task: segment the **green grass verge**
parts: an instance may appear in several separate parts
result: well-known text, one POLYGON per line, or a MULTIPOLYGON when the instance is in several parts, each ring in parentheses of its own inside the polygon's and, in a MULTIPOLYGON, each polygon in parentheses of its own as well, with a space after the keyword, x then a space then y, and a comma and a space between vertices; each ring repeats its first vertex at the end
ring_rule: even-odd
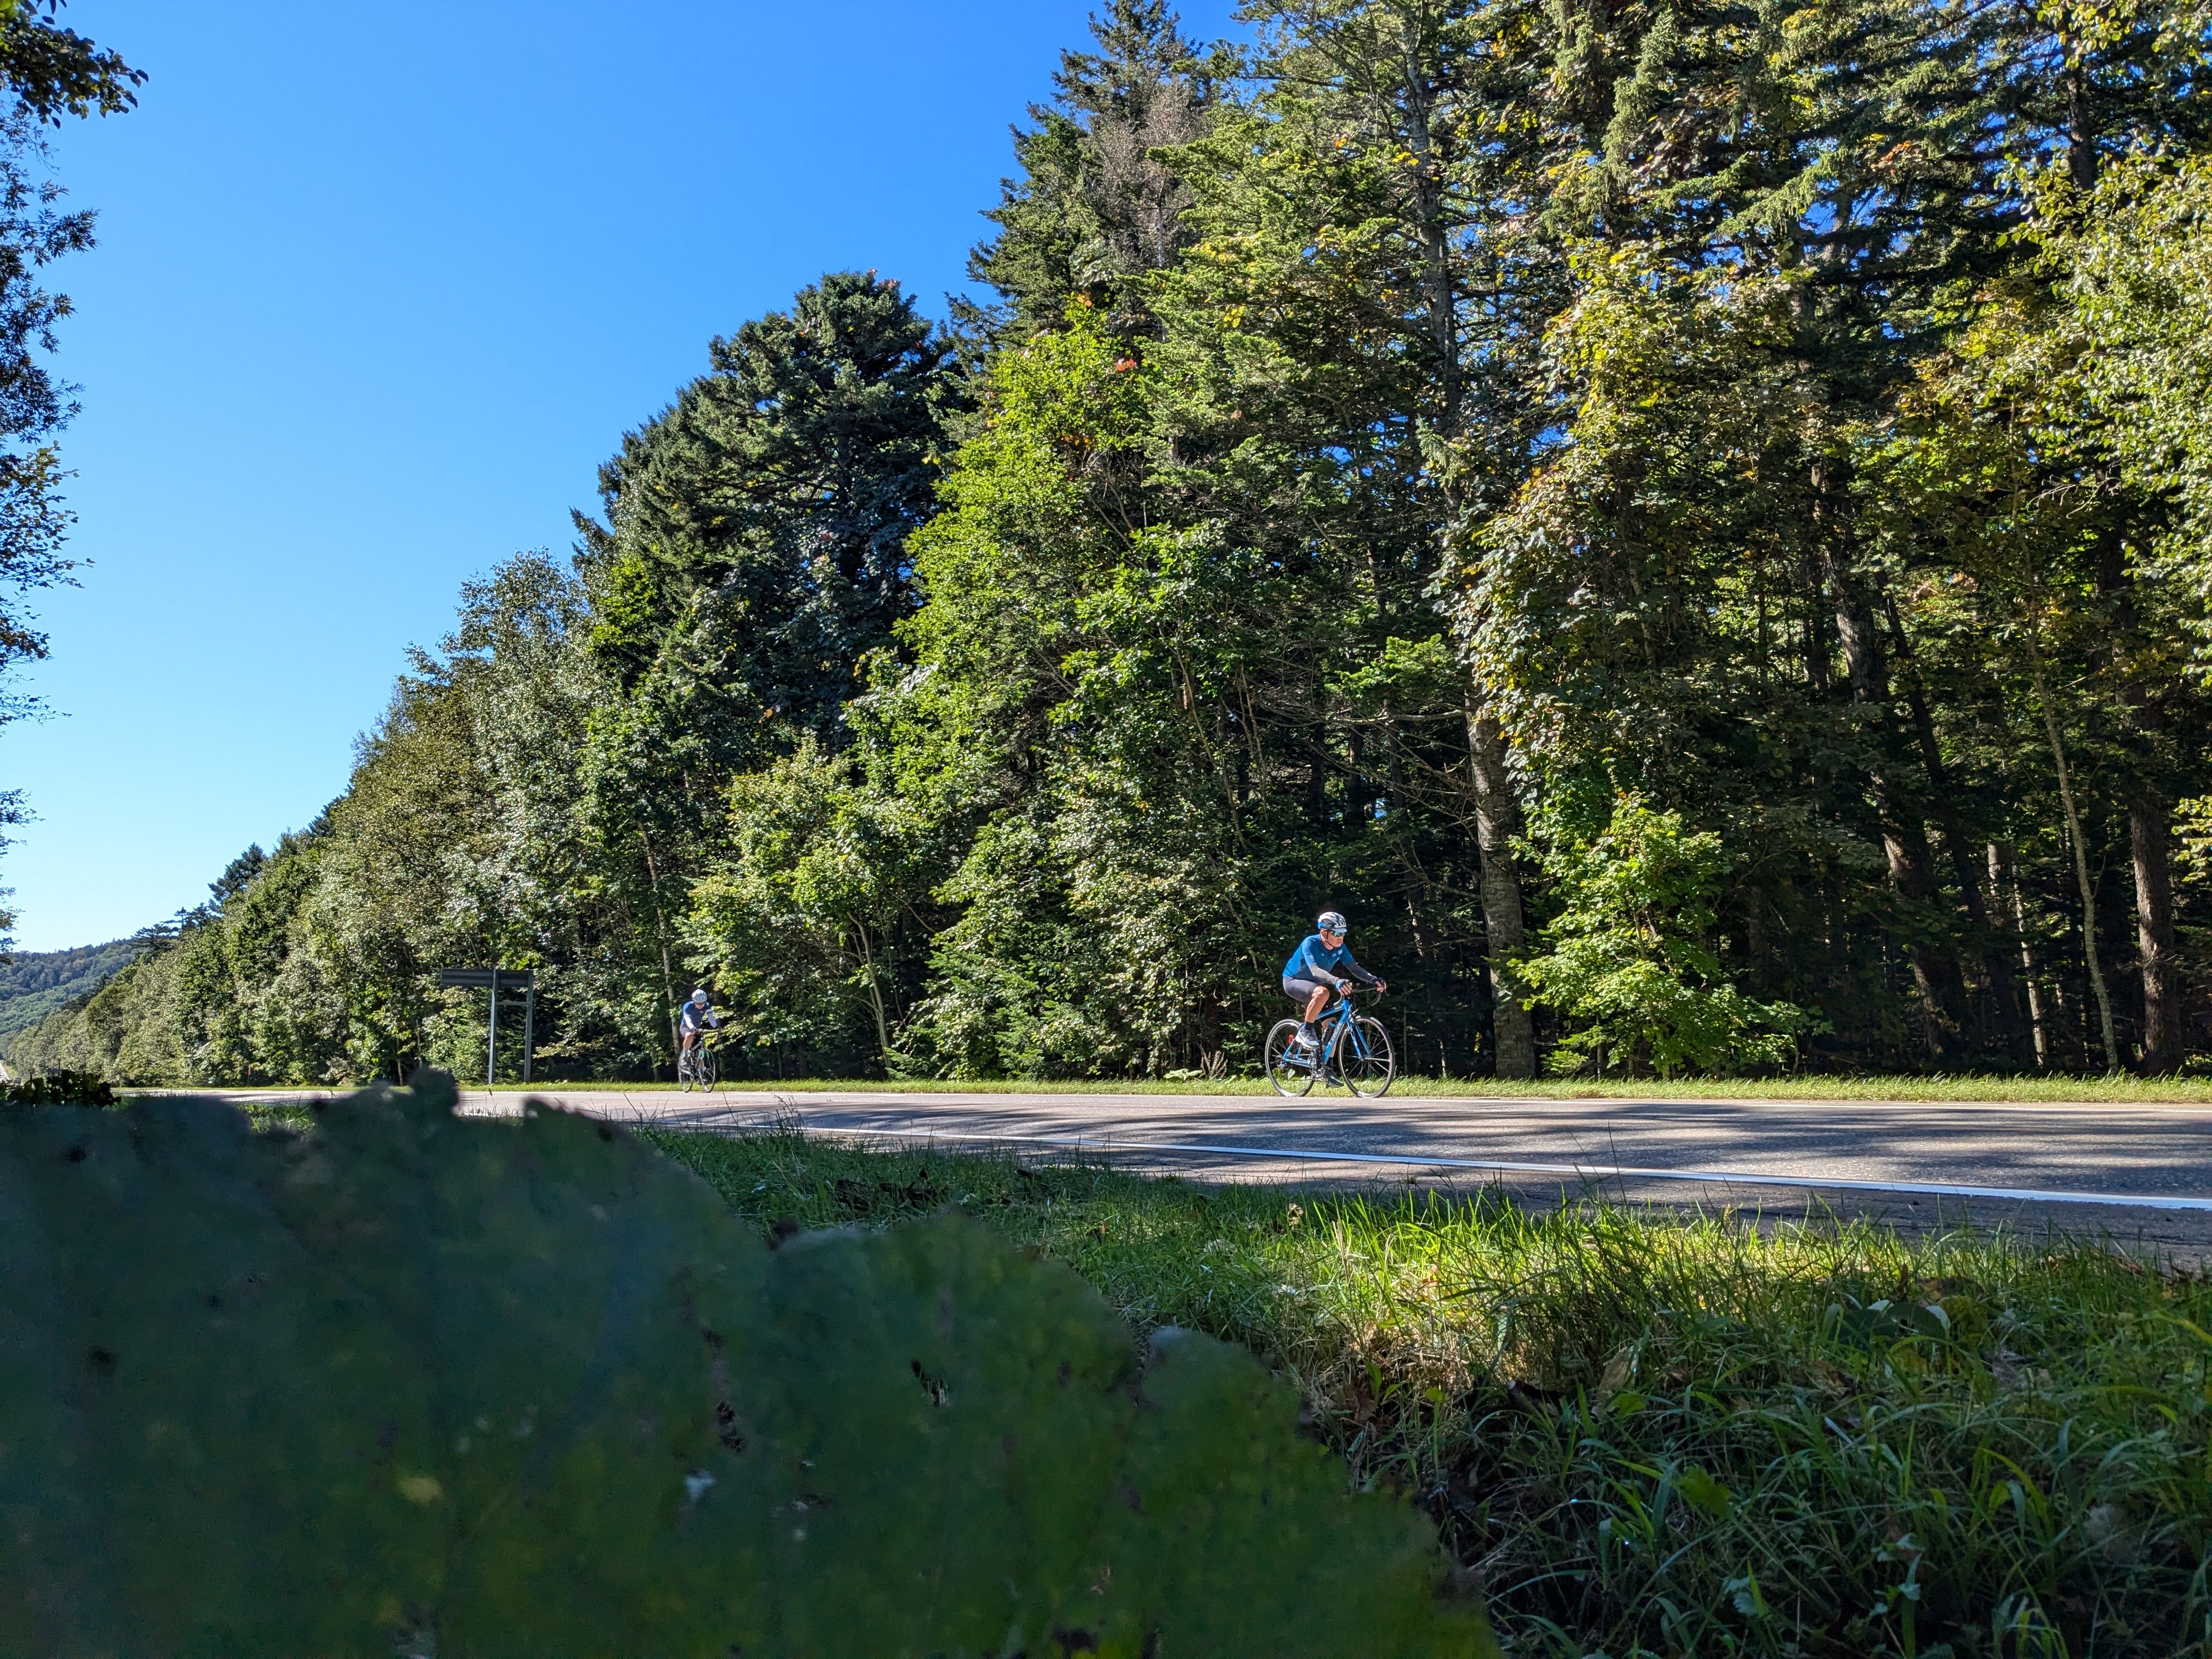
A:
POLYGON ((1868 1224, 1763 1226, 1587 1204, 1539 1215, 1492 1199, 1319 1195, 1242 1184, 1216 1190, 1079 1163, 865 1147, 781 1131, 732 1137, 650 1132, 761 1226, 876 1224, 957 1204, 1084 1273, 1140 1328, 1171 1322, 1249 1344, 1299 1384, 1318 1433, 1347 1456, 1356 1480, 1405 1490, 1437 1517, 1450 1546, 1481 1573, 1513 1653, 1563 1659, 1732 1654, 1996 1659, 2212 1654, 2212 1283, 2088 1242, 1962 1232, 1912 1243, 1868 1224))
MULTIPOLYGON (((1393 1097, 1457 1098, 1851 1101, 2212 1105, 2212 1079, 2042 1076, 1957 1076, 1805 1077, 1778 1079, 1587 1080, 1523 1082, 1402 1076, 1392 1089, 1393 1097)), ((895 1080, 806 1079, 725 1081, 719 1092, 769 1095, 819 1092, 947 1092, 1272 1097, 1267 1083, 1255 1079, 895 1080)), ((673 1083, 538 1082, 531 1085, 501 1082, 497 1093, 673 1092, 673 1083)), ((1349 1097, 1340 1089, 1316 1091, 1312 1098, 1349 1097)), ((481 1091, 464 1078, 462 1089, 481 1091)))
POLYGON ((248 1100, 236 1103, 255 1130, 261 1131, 280 1128, 302 1131, 312 1130, 315 1126, 315 1115, 311 1106, 295 1102, 281 1100, 248 1100))

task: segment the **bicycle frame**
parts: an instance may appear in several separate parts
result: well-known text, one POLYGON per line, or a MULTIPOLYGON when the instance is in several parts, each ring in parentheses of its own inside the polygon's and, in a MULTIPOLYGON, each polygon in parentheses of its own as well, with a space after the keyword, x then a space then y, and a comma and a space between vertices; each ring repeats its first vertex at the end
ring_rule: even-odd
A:
POLYGON ((1350 1033, 1354 1053, 1363 1058, 1370 1057, 1364 1041, 1355 1022, 1355 1014, 1352 999, 1355 993, 1347 991, 1340 994, 1333 1006, 1324 1011, 1320 1024, 1326 1036, 1312 1063, 1324 1069, 1338 1057, 1339 1048, 1346 1032, 1350 1033))
POLYGON ((688 1086, 691 1081, 702 1081, 710 1088, 713 1081, 698 1079, 698 1073, 702 1061, 719 1073, 719 1044, 714 1040, 720 1036, 719 1030, 701 1031, 697 1042, 688 1046, 679 1044, 675 1067, 675 1080, 688 1086), (687 1057, 690 1060, 687 1069, 687 1057))

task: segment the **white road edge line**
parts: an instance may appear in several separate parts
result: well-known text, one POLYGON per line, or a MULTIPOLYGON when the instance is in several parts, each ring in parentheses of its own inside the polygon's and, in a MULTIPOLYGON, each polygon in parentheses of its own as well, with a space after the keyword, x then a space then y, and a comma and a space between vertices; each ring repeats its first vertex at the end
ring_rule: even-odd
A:
POLYGON ((1189 1144, 1101 1140, 1090 1137, 968 1133, 935 1130, 907 1130, 871 1127, 830 1133, 860 1133, 913 1139, 1044 1145, 1109 1152, 1149 1152, 1194 1153, 1262 1159, 1334 1162, 1567 1176, 1581 1180, 1631 1178, 1826 1190, 1844 1190, 2212 1212, 2212 1199, 2085 1193, 1920 1182, 1869 1181, 1711 1170, 1677 1170, 1626 1166, 1596 1166, 1189 1144))

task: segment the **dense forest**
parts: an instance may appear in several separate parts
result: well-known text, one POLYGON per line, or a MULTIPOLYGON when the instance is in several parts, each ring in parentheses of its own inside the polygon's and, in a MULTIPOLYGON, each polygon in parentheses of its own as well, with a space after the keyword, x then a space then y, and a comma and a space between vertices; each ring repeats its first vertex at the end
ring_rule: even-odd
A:
POLYGON ((0 964, 0 1042, 36 1024, 66 1004, 84 1000, 135 958, 139 949, 135 942, 125 940, 52 952, 16 952, 0 964))
POLYGON ((838 272, 709 346, 707 370, 619 445, 569 557, 522 553, 464 588, 452 634, 411 660, 342 795, 304 830, 246 854, 107 985, 15 1041, 14 1060, 142 1081, 341 1080, 480 1063, 483 996, 435 987, 448 964, 536 970, 541 1076, 666 1076, 674 1003, 702 982, 732 1018, 734 1063, 757 1075, 1121 1075, 1250 1068, 1286 954, 1324 904, 1346 911, 1410 1070, 1520 1077, 1550 1071, 2180 1069, 2212 1047, 2206 984, 2207 672, 2212 669, 2212 112, 2203 102, 2208 16, 2188 4, 1785 0, 1759 9, 1644 0, 1254 0, 1244 47, 1194 45, 1158 0, 1115 0, 1015 136, 1015 167, 970 262, 978 295, 935 323, 887 276, 838 272))

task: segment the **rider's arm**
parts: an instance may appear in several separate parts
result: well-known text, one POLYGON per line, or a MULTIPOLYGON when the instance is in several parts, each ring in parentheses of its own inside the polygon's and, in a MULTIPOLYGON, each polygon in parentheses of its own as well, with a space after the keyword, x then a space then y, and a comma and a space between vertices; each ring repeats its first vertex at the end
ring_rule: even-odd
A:
POLYGON ((1382 983, 1379 977, 1363 968, 1347 950, 1343 959, 1341 966, 1352 975, 1365 983, 1371 985, 1382 983))
POLYGON ((1302 946, 1297 962, 1300 975, 1341 990, 1345 983, 1335 967, 1327 958, 1331 955, 1315 936, 1308 939, 1302 946))
POLYGON ((1291 976, 1308 978, 1321 984, 1341 989, 1342 982, 1334 969, 1328 959, 1331 954, 1320 942, 1317 935, 1310 937, 1302 943, 1291 964, 1291 976))

